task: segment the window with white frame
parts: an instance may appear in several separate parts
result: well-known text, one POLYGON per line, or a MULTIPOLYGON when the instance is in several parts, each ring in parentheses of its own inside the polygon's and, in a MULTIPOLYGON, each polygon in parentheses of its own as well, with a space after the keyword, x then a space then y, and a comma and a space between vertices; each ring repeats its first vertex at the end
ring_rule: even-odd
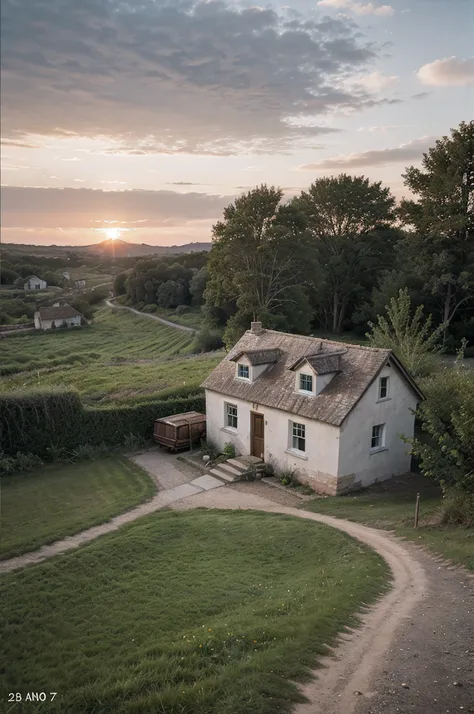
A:
POLYGON ((313 375, 300 373, 299 378, 299 390, 306 392, 313 393, 313 375))
POLYGON ((249 380, 250 378, 250 373, 249 366, 247 365, 242 364, 238 364, 237 369, 237 376, 242 379, 246 379, 249 380))
POLYGON ((293 422, 291 422, 291 448, 298 451, 302 452, 306 452, 306 428, 304 424, 293 422))
POLYGON ((237 429, 238 419, 238 413, 236 405, 230 403, 226 403, 226 419, 225 423, 228 428, 237 429))
POLYGON ((371 449, 376 449, 384 447, 385 443, 385 424, 379 424, 381 425, 376 425, 372 427, 371 449))
POLYGON ((389 378, 388 376, 384 376, 379 379, 379 394, 378 398, 380 399, 384 399, 388 398, 389 394, 389 378))

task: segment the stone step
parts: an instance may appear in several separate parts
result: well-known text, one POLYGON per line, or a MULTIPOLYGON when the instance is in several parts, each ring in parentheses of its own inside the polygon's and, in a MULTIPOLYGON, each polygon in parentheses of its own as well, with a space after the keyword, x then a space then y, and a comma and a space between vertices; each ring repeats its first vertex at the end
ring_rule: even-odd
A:
POLYGON ((224 471, 218 467, 214 467, 216 468, 211 469, 209 473, 223 481, 231 483, 238 479, 239 477, 234 476, 224 471))
POLYGON ((236 469, 241 473, 243 474, 247 472, 249 467, 249 464, 248 464, 243 461, 242 461, 237 457, 233 458, 229 458, 225 463, 236 469))
POLYGON ((223 463, 218 464, 217 468, 219 468, 227 472, 231 475, 236 476, 240 476, 246 473, 247 469, 246 468, 243 472, 241 468, 235 468, 237 467, 231 465, 227 462, 223 462, 223 463))

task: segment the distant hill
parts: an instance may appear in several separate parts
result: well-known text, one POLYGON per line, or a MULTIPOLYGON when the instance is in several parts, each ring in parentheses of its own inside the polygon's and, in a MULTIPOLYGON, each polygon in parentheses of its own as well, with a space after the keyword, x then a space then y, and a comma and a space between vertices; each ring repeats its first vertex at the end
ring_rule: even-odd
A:
POLYGON ((212 242, 195 242, 177 246, 154 246, 146 244, 135 244, 119 239, 114 240, 105 240, 99 243, 85 246, 44 246, 4 243, 3 248, 7 251, 32 255, 53 256, 61 256, 68 252, 79 254, 87 253, 93 255, 101 256, 134 257, 153 255, 161 256, 184 253, 208 251, 212 248, 212 242))

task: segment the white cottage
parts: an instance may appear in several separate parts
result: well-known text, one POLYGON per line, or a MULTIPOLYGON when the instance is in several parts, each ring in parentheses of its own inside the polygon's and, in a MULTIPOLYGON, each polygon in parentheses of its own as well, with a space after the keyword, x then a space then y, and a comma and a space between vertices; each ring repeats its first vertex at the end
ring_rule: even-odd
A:
POLYGON ((50 307, 40 308, 34 315, 35 329, 47 330, 57 328, 68 328, 80 326, 82 319, 82 314, 69 305, 55 305, 50 307))
POLYGON ((24 290, 37 290, 46 289, 47 285, 47 282, 34 275, 31 275, 26 278, 25 277, 24 290))
POLYGON ((411 437, 414 431, 414 409, 423 396, 412 377, 391 350, 366 347, 263 329, 261 323, 253 322, 251 327, 203 383, 206 393, 207 438, 221 448, 230 441, 239 455, 253 455, 281 470, 294 470, 300 480, 320 492, 334 495, 350 491, 409 471, 411 459, 408 446, 399 438, 401 434, 411 437))

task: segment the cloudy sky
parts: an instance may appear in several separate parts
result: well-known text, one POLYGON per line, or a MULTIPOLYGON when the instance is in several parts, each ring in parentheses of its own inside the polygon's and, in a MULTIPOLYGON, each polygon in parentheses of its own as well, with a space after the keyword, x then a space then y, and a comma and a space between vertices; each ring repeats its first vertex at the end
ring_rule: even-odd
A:
POLYGON ((281 185, 290 197, 320 176, 353 173, 389 184, 397 198, 406 195, 401 175, 407 165, 417 164, 428 147, 463 120, 473 119, 474 60, 469 29, 474 23, 474 0, 294 0, 264 4, 215 0, 2 0, 2 240, 26 243, 89 244, 112 236, 135 242, 166 245, 209 240, 211 226, 234 196, 263 182, 281 185))

